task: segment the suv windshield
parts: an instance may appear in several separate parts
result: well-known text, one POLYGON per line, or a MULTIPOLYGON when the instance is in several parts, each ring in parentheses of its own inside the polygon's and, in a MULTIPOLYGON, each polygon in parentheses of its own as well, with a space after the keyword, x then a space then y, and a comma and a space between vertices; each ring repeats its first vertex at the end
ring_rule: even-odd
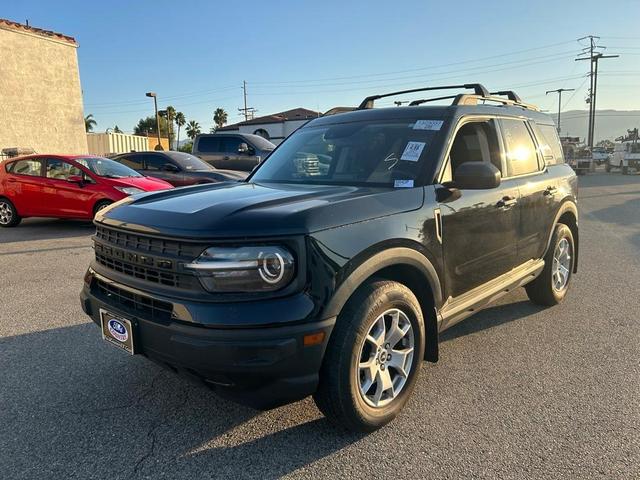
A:
POLYGON ((216 170, 212 166, 191 154, 179 152, 166 152, 166 155, 179 164, 184 170, 191 171, 207 171, 216 170))
POLYGON ((112 160, 101 157, 84 157, 82 158, 75 158, 74 160, 88 169, 95 174, 102 177, 113 178, 135 177, 139 177, 143 176, 131 168, 112 160))
POLYGON ((402 186, 413 186, 429 154, 429 147, 442 125, 440 120, 428 120, 392 119, 390 120, 366 121, 306 127, 297 131, 275 150, 250 179, 254 182, 306 183, 381 186, 385 187, 402 186))

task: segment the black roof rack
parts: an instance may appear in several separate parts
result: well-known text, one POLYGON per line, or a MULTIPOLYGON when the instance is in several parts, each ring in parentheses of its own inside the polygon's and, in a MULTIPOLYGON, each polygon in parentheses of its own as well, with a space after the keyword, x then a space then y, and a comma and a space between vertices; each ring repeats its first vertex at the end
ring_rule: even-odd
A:
POLYGON ((470 84, 452 85, 420 88, 375 95, 366 97, 359 106, 358 109, 368 109, 373 108, 374 101, 382 98, 410 93, 425 91, 452 89, 470 89, 474 90, 475 94, 482 97, 489 97, 490 95, 489 91, 482 85, 478 83, 474 83, 470 84))

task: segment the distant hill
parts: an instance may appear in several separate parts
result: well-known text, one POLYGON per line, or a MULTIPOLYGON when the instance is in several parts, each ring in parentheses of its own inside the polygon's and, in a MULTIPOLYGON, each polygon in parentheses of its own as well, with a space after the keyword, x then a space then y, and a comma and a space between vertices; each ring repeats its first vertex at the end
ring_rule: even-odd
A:
MULTIPOLYGON (((597 110, 596 114, 595 137, 595 142, 605 139, 613 140, 617 137, 626 134, 627 130, 633 128, 640 127, 640 110, 631 110, 627 111, 617 110, 597 110)), ((588 110, 572 110, 561 113, 561 124, 562 129, 561 134, 564 136, 578 136, 586 140, 588 125, 588 110)), ((557 114, 547 112, 556 120, 557 120, 557 114)))

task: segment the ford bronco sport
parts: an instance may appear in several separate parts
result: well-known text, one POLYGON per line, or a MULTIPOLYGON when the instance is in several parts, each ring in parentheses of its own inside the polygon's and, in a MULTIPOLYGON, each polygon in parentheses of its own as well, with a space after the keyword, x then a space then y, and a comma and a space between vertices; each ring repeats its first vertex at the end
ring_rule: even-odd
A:
POLYGON ((448 88, 471 89, 472 93, 453 95, 451 106, 424 105, 435 99, 416 99, 407 107, 372 109, 375 100, 392 94, 367 97, 356 111, 314 119, 285 140, 244 182, 207 185, 136 195, 102 210, 96 218, 95 257, 86 275, 81 298, 84 311, 100 326, 103 338, 131 354, 141 354, 174 371, 198 378, 221 394, 257 408, 270 408, 311 395, 327 418, 351 430, 370 431, 390 422, 404 406, 414 388, 422 361, 438 360, 438 334, 511 290, 523 285, 532 301, 549 307, 564 300, 578 260, 577 180, 565 162, 552 119, 510 92, 490 93, 479 83, 395 92, 404 94, 448 88))

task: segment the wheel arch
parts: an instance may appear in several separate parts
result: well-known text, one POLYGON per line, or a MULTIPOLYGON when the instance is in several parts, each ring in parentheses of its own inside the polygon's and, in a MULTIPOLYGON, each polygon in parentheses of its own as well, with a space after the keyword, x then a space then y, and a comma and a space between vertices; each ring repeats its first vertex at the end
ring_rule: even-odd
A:
POLYGON ((576 204, 571 200, 566 200, 559 209, 554 220, 547 242, 545 250, 545 256, 550 246, 556 224, 561 223, 567 225, 572 233, 574 241, 574 255, 575 259, 574 264, 573 273, 577 273, 579 253, 579 239, 578 216, 578 210, 576 204))
POLYGON ((115 202, 111 199, 107 197, 103 197, 98 199, 93 203, 92 207, 92 211, 94 218, 97 212, 97 206, 101 203, 109 202, 109 204, 113 203, 115 202))
POLYGON ((414 294, 420 303, 425 323, 425 336, 426 340, 425 359, 435 363, 438 359, 438 322, 437 307, 442 304, 442 292, 439 279, 435 268, 426 256, 416 250, 405 247, 396 247, 384 250, 369 257, 353 270, 337 289, 325 308, 325 317, 333 316, 337 317, 348 301, 361 286, 374 279, 384 279, 398 282, 408 287, 414 294))

